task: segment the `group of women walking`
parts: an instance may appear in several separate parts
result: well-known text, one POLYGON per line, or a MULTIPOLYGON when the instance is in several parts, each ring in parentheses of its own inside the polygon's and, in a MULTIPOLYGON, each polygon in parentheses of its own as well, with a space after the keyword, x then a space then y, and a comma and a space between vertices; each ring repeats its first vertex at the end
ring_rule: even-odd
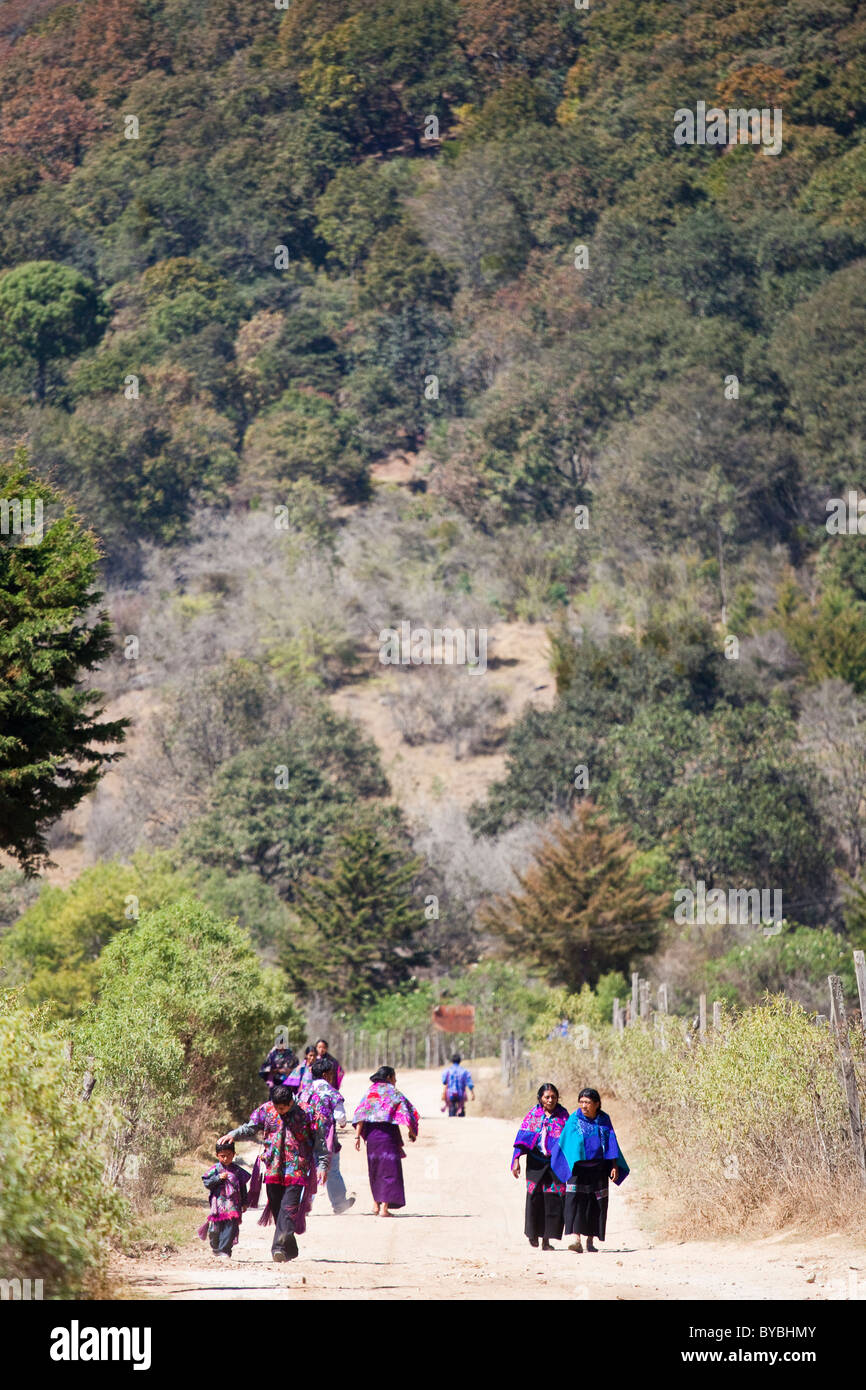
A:
MULTIPOLYGON (((400 1127, 406 1128, 410 1144, 418 1138, 420 1113, 397 1088, 395 1069, 384 1065, 371 1075, 368 1088, 349 1121, 340 1089, 344 1071, 321 1038, 300 1063, 291 1051, 274 1049, 259 1072, 269 1085, 270 1099, 251 1114, 249 1120, 224 1134, 217 1145, 217 1163, 203 1178, 211 1199, 209 1218, 198 1234, 210 1237, 214 1253, 231 1256, 244 1210, 256 1206, 263 1186, 268 1200, 259 1224, 275 1223, 272 1257, 276 1262, 297 1258, 297 1236, 303 1233, 317 1188, 326 1184, 336 1215, 352 1207, 339 1171, 339 1129, 354 1126, 356 1151, 364 1144, 375 1215, 386 1217, 406 1205, 402 1165, 405 1155, 400 1127), (260 1137, 263 1147, 249 1180, 234 1159, 234 1141, 260 1137)), ((561 1104, 557 1086, 547 1081, 538 1088, 537 1101, 524 1118, 514 1140, 511 1169, 515 1179, 521 1178, 521 1158, 525 1159, 525 1233, 531 1245, 548 1251, 564 1235, 573 1236, 570 1251, 594 1253, 596 1240, 605 1239, 610 1181, 620 1185, 629 1171, 608 1114, 602 1109, 599 1091, 587 1086, 580 1091, 577 1108, 571 1113, 561 1104)))
MULTIPOLYGON (((248 1121, 226 1132, 216 1144, 217 1163, 202 1177, 211 1200, 208 1219, 198 1232, 203 1240, 209 1236, 214 1254, 231 1257, 245 1210, 256 1207, 263 1186, 267 1199, 259 1225, 275 1224, 271 1258, 277 1263, 298 1258, 297 1236, 303 1234, 317 1189, 327 1183, 335 1215, 348 1210, 356 1199, 348 1198, 339 1168, 339 1132, 348 1122, 339 1086, 344 1070, 328 1052, 326 1040, 308 1049, 303 1063, 284 1074, 290 1058, 269 1056, 260 1072, 269 1085, 270 1099, 252 1112, 248 1121), (242 1168, 234 1161, 235 1141, 259 1138, 263 1146, 248 1182, 242 1168)), ((351 1120, 356 1132, 355 1148, 366 1145, 369 1178, 376 1214, 384 1218, 405 1205, 400 1126, 406 1127, 410 1143, 417 1138, 420 1114, 396 1087, 395 1069, 383 1065, 370 1078, 370 1084, 351 1120)))
POLYGON ((579 1094, 577 1108, 571 1115, 560 1102, 559 1091, 548 1081, 538 1088, 536 1105, 525 1115, 515 1139, 512 1160, 512 1174, 519 1180, 521 1157, 525 1157, 526 1205, 525 1210, 525 1232, 531 1246, 553 1251, 551 1241, 561 1239, 563 1234, 575 1236, 568 1249, 583 1254, 582 1236, 586 1238, 586 1252, 596 1252, 595 1240, 605 1239, 610 1181, 618 1186, 630 1172, 620 1149, 610 1118, 601 1108, 599 1091, 586 1086, 579 1094))

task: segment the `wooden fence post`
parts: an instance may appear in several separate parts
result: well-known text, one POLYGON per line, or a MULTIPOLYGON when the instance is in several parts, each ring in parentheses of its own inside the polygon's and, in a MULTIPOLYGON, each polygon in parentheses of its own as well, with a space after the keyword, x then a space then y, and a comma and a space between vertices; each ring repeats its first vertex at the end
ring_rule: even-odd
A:
POLYGON ((638 972, 632 972, 632 992, 631 1003, 630 1022, 634 1025, 639 1015, 639 991, 640 977, 638 972))
POLYGON ((639 1000, 640 1016, 642 1020, 648 1019, 650 1011, 649 983, 646 979, 639 982, 639 1000))
POLYGON ((699 1033, 702 1038, 705 1037, 707 1030, 707 998, 706 993, 701 993, 699 997, 699 1033))
POLYGON ((425 1069, 429 1071, 431 1064, 431 1041, 429 1033, 427 1033, 424 1040, 425 1050, 425 1069))
POLYGON ((619 1030, 620 1001, 617 996, 613 1001, 612 1014, 612 1026, 615 1032, 619 1030))
POLYGON ((666 1016, 668 1012, 668 987, 666 983, 661 983, 658 989, 658 1012, 666 1016))
POLYGON ((855 973, 857 982, 862 1027, 866 1036, 866 952, 856 949, 853 953, 855 973))
POLYGON ((86 1068, 82 1081, 81 1099, 84 1101, 89 1101, 96 1083, 96 1077, 92 1069, 96 1058, 92 1055, 88 1055, 86 1059, 86 1068))
POLYGON ((713 1003, 713 1029, 717 1031, 721 1029, 722 1019, 722 1006, 721 1001, 715 1000, 713 1003))
POLYGON ((864 1146, 863 1130, 856 1078, 850 1044, 841 980, 838 976, 830 975, 828 979, 831 1003, 830 1017, 835 1033, 837 1055, 848 1106, 850 1132, 855 1161, 859 1169, 862 1186, 866 1186, 866 1152, 864 1146))

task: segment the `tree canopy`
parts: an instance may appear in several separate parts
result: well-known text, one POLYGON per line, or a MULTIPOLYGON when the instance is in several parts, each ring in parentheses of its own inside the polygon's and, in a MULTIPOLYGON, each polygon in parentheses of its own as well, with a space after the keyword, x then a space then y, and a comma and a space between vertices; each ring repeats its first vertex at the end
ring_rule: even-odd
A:
POLYGON ((28 468, 26 455, 21 451, 11 463, 0 465, 0 497, 9 503, 11 520, 0 536, 0 845, 31 872, 47 862, 46 834, 52 823, 93 789, 105 767, 120 755, 116 747, 123 739, 127 720, 102 720, 97 693, 79 684, 109 651, 110 630, 106 615, 89 616, 101 597, 94 587, 99 555, 95 536, 82 525, 72 508, 28 468), (15 505, 30 509, 31 532, 15 534, 15 505))

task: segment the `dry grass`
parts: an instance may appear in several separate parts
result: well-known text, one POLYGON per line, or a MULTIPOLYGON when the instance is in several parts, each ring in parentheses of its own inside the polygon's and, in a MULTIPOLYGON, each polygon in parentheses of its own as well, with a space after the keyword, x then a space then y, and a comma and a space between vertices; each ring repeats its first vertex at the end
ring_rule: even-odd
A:
MULTIPOLYGON (((685 1032, 682 1019, 664 1019, 665 1050, 657 1029, 641 1026, 616 1034, 609 1028, 593 1033, 588 1051, 563 1041, 548 1042, 536 1055, 534 1071, 547 1071, 566 1095, 575 1095, 589 1076, 606 1097, 613 1095, 629 1109, 651 1169, 661 1186, 675 1195, 664 1222, 674 1235, 770 1234, 795 1225, 800 1229, 866 1234, 866 1200, 851 1147, 845 1099, 838 1076, 833 1038, 797 1005, 780 995, 735 1017, 725 1016, 722 1029, 701 1043, 685 1032)), ((862 1096, 866 1093, 863 1036, 859 1027, 850 1029, 862 1096)))

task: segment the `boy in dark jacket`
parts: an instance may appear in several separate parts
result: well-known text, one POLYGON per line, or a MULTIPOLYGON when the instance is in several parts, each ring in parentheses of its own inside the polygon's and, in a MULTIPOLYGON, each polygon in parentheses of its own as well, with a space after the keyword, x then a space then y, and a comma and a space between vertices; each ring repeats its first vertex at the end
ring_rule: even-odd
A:
POLYGON ((216 1255, 231 1258, 232 1248, 237 1242, 242 1213, 246 1203, 249 1175, 235 1160, 235 1146, 233 1142, 222 1138, 216 1149, 217 1163, 203 1175, 203 1182, 210 1195, 210 1207, 208 1219, 198 1231, 202 1239, 209 1235, 212 1250, 216 1255))

